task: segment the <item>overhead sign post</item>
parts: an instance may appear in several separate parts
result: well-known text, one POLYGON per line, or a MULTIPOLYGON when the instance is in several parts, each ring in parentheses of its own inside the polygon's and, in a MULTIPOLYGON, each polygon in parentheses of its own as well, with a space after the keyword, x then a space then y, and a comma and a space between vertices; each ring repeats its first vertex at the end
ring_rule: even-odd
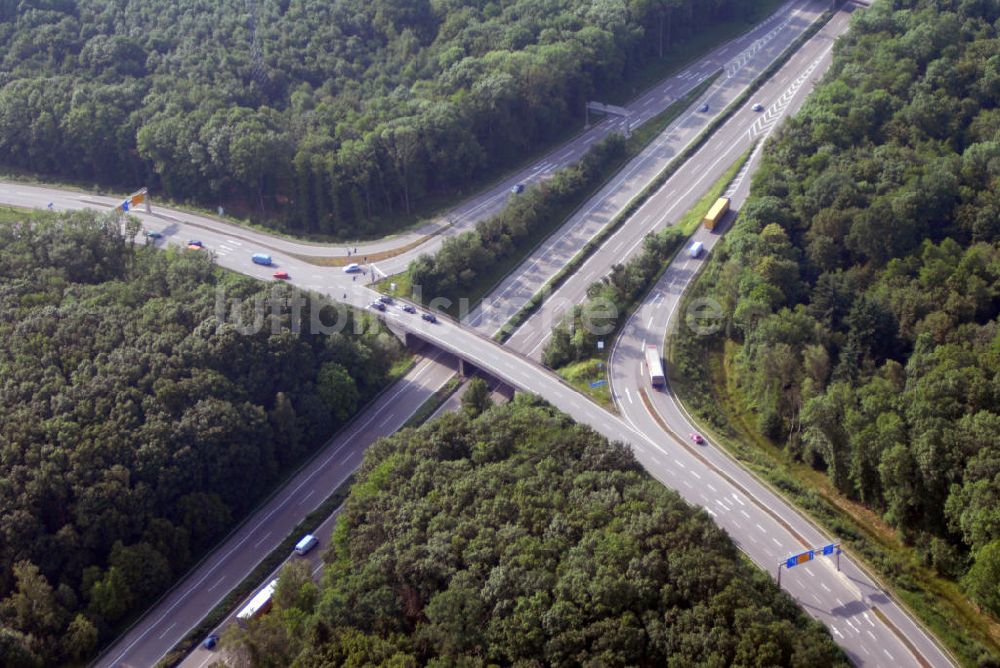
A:
POLYGON ((836 567, 839 572, 840 568, 839 557, 841 553, 840 543, 833 543, 811 549, 805 551, 791 556, 778 564, 777 577, 779 588, 781 583, 781 571, 782 567, 789 569, 812 560, 818 555, 828 556, 835 555, 836 559, 836 567))

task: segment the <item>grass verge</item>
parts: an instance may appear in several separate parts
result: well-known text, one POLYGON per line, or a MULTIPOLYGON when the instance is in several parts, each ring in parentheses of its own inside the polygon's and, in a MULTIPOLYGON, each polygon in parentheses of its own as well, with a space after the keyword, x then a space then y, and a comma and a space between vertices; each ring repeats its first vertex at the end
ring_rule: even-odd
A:
POLYGON ((710 432, 716 442, 745 467, 803 511, 825 531, 838 537, 845 549, 884 588, 930 630, 960 664, 965 666, 992 665, 983 657, 991 657, 994 662, 1000 657, 1000 626, 979 611, 962 592, 957 583, 941 577, 921 561, 915 548, 903 544, 896 532, 874 512, 840 494, 823 473, 795 460, 787 452, 757 432, 752 414, 746 407, 736 386, 734 367, 739 344, 728 342, 699 347, 699 357, 705 360, 705 384, 675 375, 677 348, 676 339, 671 335, 665 348, 668 376, 673 390, 686 407, 710 432))
POLYGON ((828 11, 823 14, 808 28, 767 68, 718 116, 709 123, 692 143, 691 143, 613 219, 589 242, 506 322, 493 337, 503 343, 540 307, 546 296, 553 292, 582 265, 584 261, 660 187, 707 141, 709 137, 749 100, 752 95, 791 58, 794 53, 829 21, 833 14, 828 11))
POLYGON ((567 365, 557 370, 558 374, 578 391, 585 395, 610 412, 617 413, 611 397, 607 376, 606 363, 602 358, 591 358, 567 365), (595 388, 594 383, 598 384, 595 388))

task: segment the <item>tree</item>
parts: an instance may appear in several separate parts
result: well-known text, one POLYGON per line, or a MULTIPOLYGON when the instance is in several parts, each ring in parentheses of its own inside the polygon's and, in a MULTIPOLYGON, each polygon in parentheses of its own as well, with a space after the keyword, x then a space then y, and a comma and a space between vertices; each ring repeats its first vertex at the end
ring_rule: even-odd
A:
POLYGON ((473 377, 468 382, 465 390, 462 395, 462 406, 464 410, 474 416, 479 414, 486 410, 493 405, 489 385, 481 378, 477 377, 473 377))
POLYGON ((319 395, 336 418, 337 422, 342 424, 356 410, 359 397, 358 391, 354 381, 343 366, 334 362, 326 362, 320 369, 317 380, 317 390, 319 395))
POLYGON ((980 605, 994 614, 1000 614, 1000 540, 996 540, 980 548, 975 554, 974 562, 963 582, 971 597, 980 605))

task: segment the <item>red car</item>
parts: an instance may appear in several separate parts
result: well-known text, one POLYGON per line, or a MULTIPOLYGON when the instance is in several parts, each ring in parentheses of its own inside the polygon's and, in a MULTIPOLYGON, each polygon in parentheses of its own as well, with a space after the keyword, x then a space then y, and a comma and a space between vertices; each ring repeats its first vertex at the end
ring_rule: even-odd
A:
POLYGON ((691 433, 690 438, 694 443, 700 445, 704 444, 704 438, 700 434, 696 433, 691 433))
POLYGON ((275 279, 282 279, 286 280, 289 279, 289 275, 287 271, 277 271, 272 274, 275 279))

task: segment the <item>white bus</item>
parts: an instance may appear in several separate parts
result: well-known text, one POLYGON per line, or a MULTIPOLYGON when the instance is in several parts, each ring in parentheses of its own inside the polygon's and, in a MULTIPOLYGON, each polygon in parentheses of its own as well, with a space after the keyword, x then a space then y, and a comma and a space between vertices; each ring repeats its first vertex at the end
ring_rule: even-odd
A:
POLYGON ((657 346, 652 344, 647 344, 645 352, 645 360, 652 387, 661 387, 665 386, 665 376, 659 352, 657 346))
POLYGON ((274 579, 253 597, 241 611, 237 615, 237 621, 240 626, 245 627, 250 621, 259 617, 270 611, 274 592, 277 586, 278 580, 274 579))

